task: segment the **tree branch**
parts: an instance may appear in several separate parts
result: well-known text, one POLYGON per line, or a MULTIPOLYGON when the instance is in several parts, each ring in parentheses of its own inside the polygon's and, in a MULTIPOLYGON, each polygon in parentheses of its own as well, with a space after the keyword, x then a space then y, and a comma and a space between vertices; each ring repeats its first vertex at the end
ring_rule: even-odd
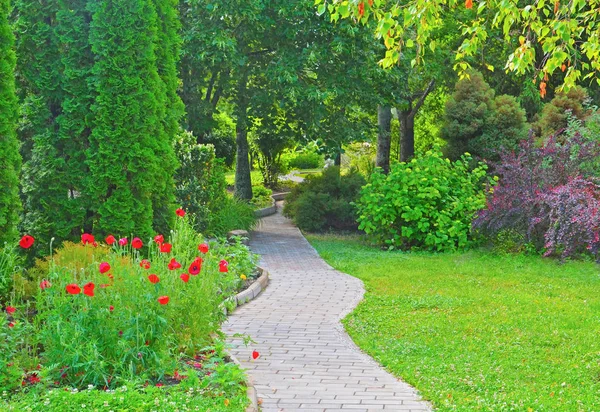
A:
POLYGON ((410 113, 411 114, 409 115, 414 117, 424 102, 429 93, 431 93, 431 92, 435 86, 435 79, 432 79, 429 84, 425 90, 421 95, 419 99, 412 109, 410 113))

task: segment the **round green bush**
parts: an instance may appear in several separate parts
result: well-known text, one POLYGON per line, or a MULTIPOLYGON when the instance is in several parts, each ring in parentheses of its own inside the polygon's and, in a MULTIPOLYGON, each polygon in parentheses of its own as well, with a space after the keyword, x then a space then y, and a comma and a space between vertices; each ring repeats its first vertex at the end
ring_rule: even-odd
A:
POLYGON ((471 170, 468 165, 473 161, 468 152, 455 162, 445 159, 437 148, 407 163, 394 164, 388 176, 378 172, 373 174, 371 182, 364 187, 357 203, 359 227, 372 237, 376 242, 390 247, 403 249, 418 248, 437 251, 452 250, 468 246, 472 219, 478 211, 486 205, 486 192, 493 182, 486 175, 487 166, 481 163, 471 170))

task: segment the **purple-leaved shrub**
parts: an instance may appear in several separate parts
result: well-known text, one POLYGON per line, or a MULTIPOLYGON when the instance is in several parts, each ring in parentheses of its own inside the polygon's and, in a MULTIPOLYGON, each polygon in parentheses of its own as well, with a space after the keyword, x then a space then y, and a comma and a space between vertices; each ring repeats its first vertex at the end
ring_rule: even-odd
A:
POLYGON ((600 187, 591 166, 600 157, 600 146, 598 142, 584 137, 579 133, 566 137, 557 133, 546 140, 541 147, 536 145, 532 134, 525 140, 521 142, 519 151, 501 153, 501 160, 495 167, 495 171, 501 178, 485 208, 478 215, 473 224, 474 229, 494 237, 506 231, 520 234, 525 241, 545 250, 545 255, 559 255, 563 258, 588 250, 596 256, 600 245, 599 241, 600 219, 598 212, 600 205, 600 187))

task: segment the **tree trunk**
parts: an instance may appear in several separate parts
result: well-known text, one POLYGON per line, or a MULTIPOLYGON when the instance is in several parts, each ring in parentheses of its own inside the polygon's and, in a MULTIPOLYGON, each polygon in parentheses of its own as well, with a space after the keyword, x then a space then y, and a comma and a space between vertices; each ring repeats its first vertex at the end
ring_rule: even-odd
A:
POLYGON ((236 142, 237 149, 235 180, 235 188, 234 192, 235 196, 241 199, 252 200, 252 189, 249 156, 249 146, 247 138, 247 115, 248 111, 247 92, 247 83, 248 75, 244 74, 240 80, 238 89, 237 104, 236 142))
POLYGON ((378 135, 377 144, 376 163, 376 167, 381 167, 385 175, 389 173, 390 163, 391 132, 391 122, 392 116, 391 107, 385 106, 378 106, 378 135))
POLYGON ((414 157, 415 151, 414 128, 414 114, 411 107, 409 110, 403 111, 399 110, 400 130, 400 161, 404 162, 408 162, 414 157))

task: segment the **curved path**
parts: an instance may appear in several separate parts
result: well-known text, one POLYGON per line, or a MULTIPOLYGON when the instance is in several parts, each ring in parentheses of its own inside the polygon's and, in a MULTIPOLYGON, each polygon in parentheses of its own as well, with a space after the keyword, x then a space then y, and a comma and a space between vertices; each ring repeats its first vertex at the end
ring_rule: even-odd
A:
POLYGON ((262 255, 262 265, 272 274, 269 286, 259 297, 235 311, 223 328, 233 344, 232 352, 247 370, 253 381, 264 412, 296 411, 337 411, 341 410, 364 411, 379 410, 402 411, 430 411, 430 406, 419 398, 415 390, 383 370, 369 357, 359 350, 345 333, 339 321, 355 307, 362 298, 364 291, 362 281, 335 270, 323 261, 312 247, 290 221, 279 214, 262 219, 249 244, 255 253, 262 255), (235 333, 248 334, 255 342, 247 347, 238 339, 231 338, 235 333), (257 360, 251 360, 252 349, 261 353, 257 360))

